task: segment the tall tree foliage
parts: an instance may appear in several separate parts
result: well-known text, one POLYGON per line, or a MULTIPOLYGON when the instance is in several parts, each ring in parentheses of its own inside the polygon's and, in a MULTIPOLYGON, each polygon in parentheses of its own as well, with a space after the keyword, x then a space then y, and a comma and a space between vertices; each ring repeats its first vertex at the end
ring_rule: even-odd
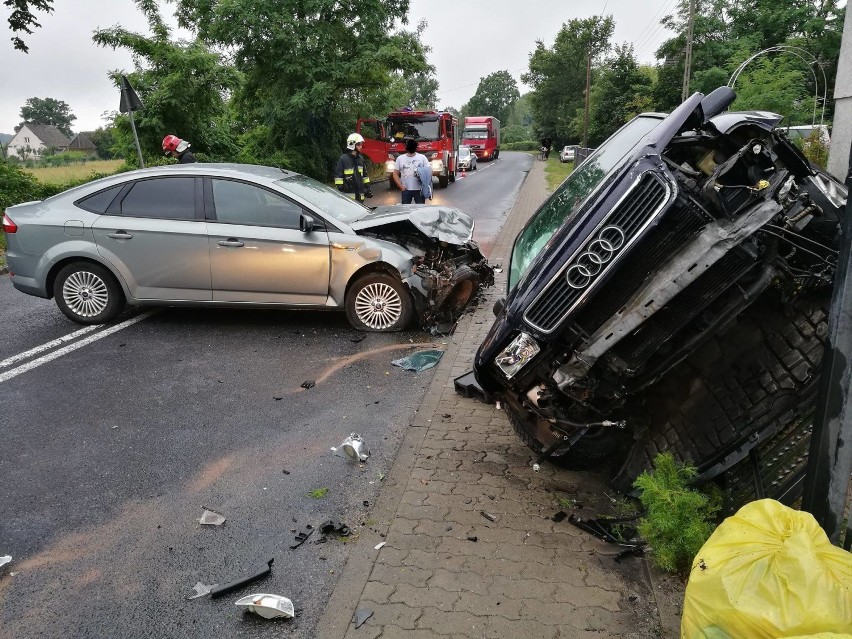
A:
MULTIPOLYGON (((735 89, 740 97, 731 108, 740 109, 761 108, 775 110, 786 117, 788 123, 811 122, 815 95, 832 95, 845 9, 838 9, 836 0, 696 0, 691 90, 706 92, 726 83, 739 64, 762 50, 780 45, 799 47, 795 53, 771 53, 752 62, 738 78, 735 89), (823 79, 824 70, 828 86, 823 79)), ((680 102, 689 0, 681 0, 675 13, 664 18, 663 23, 675 32, 675 36, 663 43, 656 54, 666 60, 660 71, 660 78, 654 92, 658 108, 668 110, 680 102)))
POLYGON ((639 113, 653 109, 651 94, 652 84, 651 78, 641 70, 634 56, 632 45, 625 44, 615 47, 614 54, 602 67, 592 89, 589 128, 589 146, 597 146, 629 120, 639 113))
MULTIPOLYGON (((64 134, 70 137, 72 133, 71 128, 72 122, 77 119, 66 102, 52 98, 42 98, 35 97, 28 99, 19 112, 23 122, 56 126, 64 134)), ((21 125, 14 130, 19 130, 21 125)))
POLYGON ((494 116, 503 123, 508 121, 512 106, 521 97, 516 82, 506 69, 489 74, 489 75, 481 79, 474 95, 462 109, 463 113, 467 116, 494 116))
POLYGON ((522 81, 531 86, 530 105, 536 123, 538 135, 549 137, 560 143, 579 139, 575 128, 575 120, 578 114, 582 117, 585 91, 587 58, 591 57, 593 66, 607 52, 614 27, 613 16, 593 16, 586 19, 575 19, 563 25, 557 35, 553 46, 549 49, 542 41, 537 41, 535 50, 530 56, 528 72, 522 75, 522 81))
POLYGON ((209 44, 229 47, 236 67, 245 75, 245 82, 235 94, 237 107, 251 129, 263 132, 242 140, 259 157, 279 157, 280 163, 321 178, 327 176, 358 116, 385 114, 398 94, 393 72, 417 73, 428 70, 422 46, 411 35, 392 31, 397 21, 406 22, 409 0, 213 0, 177 0, 179 23, 194 30, 209 44))
MULTIPOLYGON (((220 55, 211 51, 201 42, 172 42, 168 27, 163 20, 155 0, 134 0, 147 18, 153 35, 148 37, 117 27, 96 31, 93 38, 98 45, 128 49, 136 60, 136 71, 128 75, 144 105, 143 109, 133 114, 143 152, 146 156, 162 156, 161 141, 166 134, 173 134, 191 142, 194 149, 214 159, 233 159, 237 152, 232 121, 227 107, 229 95, 240 86, 240 75, 233 66, 223 63, 220 55)), ((123 149, 123 155, 131 161, 135 156, 128 116, 116 116, 115 144, 123 149)), ((111 73, 118 84, 120 71, 111 73)))
POLYGON ((29 48, 19 34, 24 33, 32 35, 33 29, 42 27, 35 17, 34 11, 43 11, 50 14, 53 10, 53 0, 4 0, 3 4, 12 10, 8 20, 9 26, 14 35, 11 39, 14 48, 28 54, 29 48))
MULTIPOLYGON (((422 70, 404 71, 402 77, 406 98, 397 106, 409 106, 422 110, 434 110, 437 106, 437 94, 439 86, 434 65, 427 63, 422 70)), ((407 37, 411 38, 413 45, 421 50, 424 57, 432 51, 431 47, 423 43, 422 36, 428 25, 427 20, 420 20, 414 32, 400 32, 407 37)))

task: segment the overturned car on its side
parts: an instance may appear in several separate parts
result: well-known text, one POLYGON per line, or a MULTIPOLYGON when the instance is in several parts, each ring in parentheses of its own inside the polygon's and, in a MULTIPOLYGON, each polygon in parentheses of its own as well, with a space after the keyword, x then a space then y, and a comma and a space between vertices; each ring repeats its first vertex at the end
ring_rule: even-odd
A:
POLYGON ((515 239, 508 278, 508 296, 495 307, 497 318, 476 356, 475 379, 488 396, 501 399, 518 434, 543 458, 583 467, 617 461, 614 486, 629 493, 635 478, 651 465, 657 453, 667 450, 698 467, 699 479, 722 481, 731 506, 764 496, 790 502, 799 492, 806 462, 846 192, 844 185, 814 166, 785 137, 774 130, 781 117, 767 112, 724 112, 736 96, 725 87, 706 96, 694 94, 670 114, 643 114, 630 121, 581 164, 537 211, 515 239))

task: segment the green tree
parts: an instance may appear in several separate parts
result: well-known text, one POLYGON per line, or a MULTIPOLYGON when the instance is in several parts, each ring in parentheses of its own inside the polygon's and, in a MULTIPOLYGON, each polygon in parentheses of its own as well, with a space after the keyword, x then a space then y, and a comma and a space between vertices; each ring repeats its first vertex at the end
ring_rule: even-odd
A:
POLYGON ((507 121, 513 104, 521 97, 515 80, 505 69, 490 74, 480 80, 475 94, 462 109, 463 113, 467 116, 494 116, 503 123, 507 121))
POLYGON ((592 90, 591 99, 589 129, 589 146, 597 146, 624 124, 639 113, 652 109, 651 80, 647 74, 642 72, 634 57, 632 45, 625 44, 615 47, 614 55, 601 69, 592 90))
POLYGON ((98 159, 111 159, 117 156, 114 148, 116 144, 115 128, 112 124, 105 127, 100 127, 94 131, 86 134, 95 146, 97 150, 98 159))
POLYGON ((556 37, 553 47, 548 49, 541 40, 536 43, 536 49, 530 56, 529 71, 522 76, 522 81, 534 88, 530 95, 530 104, 536 127, 536 135, 553 138, 560 144, 570 140, 577 141, 576 118, 579 112, 581 119, 584 102, 587 59, 595 66, 598 59, 607 52, 614 27, 613 16, 593 16, 586 19, 574 19, 563 25, 556 37))
POLYGON ((53 10, 53 0, 4 0, 3 4, 12 10, 8 19, 8 23, 11 31, 15 34, 11 39, 14 48, 28 54, 29 48, 18 34, 22 32, 29 34, 33 34, 33 29, 42 27, 35 17, 34 11, 39 10, 50 14, 53 10))
MULTIPOLYGON (((72 122, 77 118, 71 112, 70 107, 66 102, 50 98, 29 98, 19 112, 23 122, 55 126, 64 134, 69 137, 73 135, 71 129, 72 122)), ((21 128, 22 124, 15 128, 16 132, 21 128)))
POLYGON ((195 30, 210 45, 228 47, 237 68, 246 79, 234 94, 236 106, 247 127, 243 143, 259 157, 275 159, 278 163, 324 179, 329 175, 347 134, 352 130, 358 117, 379 116, 396 106, 400 88, 393 75, 398 73, 413 74, 429 70, 422 45, 410 34, 393 30, 398 21, 405 25, 409 6, 408 0, 364 0, 357 3, 332 0, 231 0, 225 3, 211 0, 177 0, 179 24, 195 30))
MULTIPOLYGON (((148 37, 117 27, 95 31, 93 39, 97 45, 128 49, 133 54, 137 64, 136 71, 127 75, 143 102, 143 109, 133 114, 144 156, 162 158, 162 139, 167 134, 173 134, 192 143, 194 150, 201 152, 210 159, 233 160, 238 152, 236 141, 237 131, 228 108, 228 96, 240 86, 240 74, 230 65, 224 63, 220 54, 211 51, 200 41, 174 42, 159 12, 156 0, 134 0, 147 19, 153 35, 148 37)), ((112 149, 132 163, 136 157, 128 116, 119 114, 114 120, 112 149)), ((121 72, 115 71, 111 74, 118 87, 121 72)))
MULTIPOLYGON (((407 71, 402 76, 406 94, 406 99, 398 106, 409 106, 422 110, 435 110, 437 105, 437 94, 439 86, 434 65, 428 63, 423 70, 407 71)), ((414 32, 405 32, 422 52, 425 57, 432 51, 431 47, 423 43, 422 36, 428 25, 427 20, 420 20, 414 32)))

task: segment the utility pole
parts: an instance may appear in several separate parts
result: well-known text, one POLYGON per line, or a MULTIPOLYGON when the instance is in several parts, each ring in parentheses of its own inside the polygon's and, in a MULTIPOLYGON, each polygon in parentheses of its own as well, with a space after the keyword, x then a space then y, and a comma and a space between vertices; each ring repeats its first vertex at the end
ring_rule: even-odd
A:
POLYGON ((682 91, 682 101, 685 101, 689 94, 689 89, 691 70, 691 65, 693 42, 694 23, 695 11, 695 0, 690 0, 686 48, 684 62, 684 71, 682 91))
POLYGON ((585 93, 584 116, 582 146, 584 149, 588 147, 588 128, 589 116, 590 94, 591 57, 591 42, 590 40, 587 52, 587 63, 586 86, 585 93))

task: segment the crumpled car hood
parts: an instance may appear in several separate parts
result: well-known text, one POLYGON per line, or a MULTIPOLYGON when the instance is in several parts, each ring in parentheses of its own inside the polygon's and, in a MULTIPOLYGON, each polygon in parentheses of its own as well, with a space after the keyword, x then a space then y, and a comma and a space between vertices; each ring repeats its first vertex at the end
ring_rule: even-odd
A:
POLYGON ((407 222, 411 224, 424 235, 450 244, 462 246, 471 239, 474 227, 474 221, 470 216, 458 209, 440 206, 420 205, 392 205, 376 207, 372 213, 350 224, 355 231, 370 230, 403 222, 407 222))

